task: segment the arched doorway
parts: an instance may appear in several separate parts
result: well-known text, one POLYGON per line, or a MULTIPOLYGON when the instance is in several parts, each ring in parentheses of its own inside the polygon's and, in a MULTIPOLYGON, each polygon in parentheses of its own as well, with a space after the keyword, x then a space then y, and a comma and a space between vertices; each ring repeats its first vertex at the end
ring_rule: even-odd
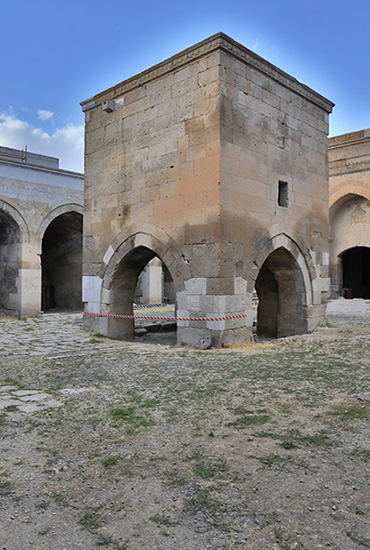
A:
POLYGON ((20 306, 18 290, 19 276, 19 270, 21 266, 21 232, 19 227, 15 220, 4 210, 0 209, 0 313, 7 315, 13 315, 18 314, 20 306))
POLYGON ((346 296, 361 297, 369 296, 368 259, 368 251, 370 247, 370 201, 366 197, 353 194, 346 194, 335 202, 331 207, 330 214, 331 233, 332 237, 330 253, 330 271, 333 295, 343 295, 343 289, 351 289, 346 291, 346 296))
POLYGON ((42 254, 41 258, 42 270, 42 311, 59 310, 82 310, 82 304, 82 215, 76 212, 69 212, 60 215, 51 222, 45 231, 42 241, 42 254))
POLYGON ((370 248, 362 246, 358 246, 350 249, 344 252, 341 257, 342 263, 342 289, 349 289, 350 293, 349 294, 354 298, 359 298, 370 299, 370 248))
MULTIPOLYGON (((140 275, 146 267, 157 269, 161 260, 161 268, 158 275, 160 278, 159 283, 162 289, 161 295, 163 299, 165 284, 173 289, 173 281, 167 268, 160 258, 156 255, 154 251, 144 246, 138 246, 125 255, 119 264, 112 278, 110 286, 110 293, 109 314, 128 315, 128 318, 109 318, 108 329, 108 336, 116 339, 133 340, 135 332, 134 307, 135 297, 139 295, 138 280, 142 281, 140 275)), ((136 327, 145 325, 149 332, 154 332, 155 327, 154 325, 153 330, 149 329, 150 319, 143 323, 137 323, 136 327)), ((146 311, 144 315, 151 315, 151 312, 146 311)), ((160 315, 166 316, 166 313, 160 312, 160 315)))
POLYGON ((304 281, 300 267, 291 253, 282 247, 272 252, 262 265, 255 283, 255 288, 258 295, 257 324, 257 336, 271 338, 278 338, 307 332, 307 313, 304 281))

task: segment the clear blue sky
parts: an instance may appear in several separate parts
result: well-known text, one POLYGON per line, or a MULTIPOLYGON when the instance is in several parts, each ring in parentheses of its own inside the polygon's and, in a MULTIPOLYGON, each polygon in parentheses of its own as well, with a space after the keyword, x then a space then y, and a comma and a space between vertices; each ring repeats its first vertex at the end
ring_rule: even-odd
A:
POLYGON ((83 131, 84 118, 78 103, 167 58, 181 50, 217 32, 222 31, 337 104, 330 118, 330 136, 370 127, 370 2, 366 0, 189 0, 185 2, 164 1, 160 2, 113 0, 98 1, 94 0, 0 0, 1 28, 0 37, 1 55, 0 84, 0 145, 21 148, 27 145, 29 150, 59 157, 62 168, 82 171, 83 131))

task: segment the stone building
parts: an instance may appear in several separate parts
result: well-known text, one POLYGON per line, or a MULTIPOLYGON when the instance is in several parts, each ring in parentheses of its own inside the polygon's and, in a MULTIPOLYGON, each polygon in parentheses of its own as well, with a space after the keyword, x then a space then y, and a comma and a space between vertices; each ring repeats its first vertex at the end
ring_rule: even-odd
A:
POLYGON ((330 251, 332 292, 333 296, 344 294, 348 297, 370 298, 370 129, 364 130, 334 137, 329 139, 329 167, 330 195, 329 199, 330 209, 331 245, 330 251))
POLYGON ((0 146, 0 311, 3 314, 22 317, 53 309, 75 310, 82 308, 81 295, 82 236, 83 198, 83 174, 59 169, 59 159, 0 146))
MULTIPOLYGON (((328 167, 327 150, 328 116, 334 104, 225 35, 220 33, 129 79, 81 103, 85 116, 85 191, 83 299, 87 313, 131 315, 136 282, 143 267, 154 257, 159 257, 171 275, 176 294, 178 318, 210 317, 218 320, 177 321, 178 341, 193 344, 206 334, 216 344, 244 342, 250 340, 252 324, 252 294, 255 288, 259 297, 257 328, 260 335, 279 337, 307 331, 325 321, 325 306, 329 285, 328 167)), ((133 319, 85 315, 85 327, 115 338, 133 338, 133 319)))

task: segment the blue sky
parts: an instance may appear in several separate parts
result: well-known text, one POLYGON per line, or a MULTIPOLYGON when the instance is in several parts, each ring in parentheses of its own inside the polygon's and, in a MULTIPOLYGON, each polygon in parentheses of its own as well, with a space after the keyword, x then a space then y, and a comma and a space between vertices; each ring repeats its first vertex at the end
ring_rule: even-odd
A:
POLYGON ((0 75, 0 145, 19 148, 59 157, 61 168, 83 171, 83 129, 84 119, 79 102, 86 99, 216 33, 222 31, 337 104, 330 118, 330 136, 370 127, 370 2, 366 0, 204 0, 181 2, 166 1, 159 2, 115 0, 32 0, 0 0, 1 25, 0 44, 2 55, 0 75))

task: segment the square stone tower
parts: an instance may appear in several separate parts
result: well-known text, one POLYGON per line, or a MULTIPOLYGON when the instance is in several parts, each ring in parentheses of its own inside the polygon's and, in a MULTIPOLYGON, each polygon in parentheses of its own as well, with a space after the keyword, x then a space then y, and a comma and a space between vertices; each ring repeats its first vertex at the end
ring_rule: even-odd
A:
POLYGON ((219 33, 159 64, 81 103, 86 116, 84 252, 83 296, 86 327, 116 338, 132 338, 133 328, 132 311, 133 296, 138 276, 149 260, 158 255, 171 274, 177 298, 178 331, 178 342, 196 344, 201 337, 210 336, 214 345, 250 341, 253 323, 252 294, 255 289, 259 297, 257 331, 261 336, 278 337, 308 331, 325 320, 325 305, 328 286, 328 173, 327 150, 328 116, 334 104, 225 35, 219 33))

